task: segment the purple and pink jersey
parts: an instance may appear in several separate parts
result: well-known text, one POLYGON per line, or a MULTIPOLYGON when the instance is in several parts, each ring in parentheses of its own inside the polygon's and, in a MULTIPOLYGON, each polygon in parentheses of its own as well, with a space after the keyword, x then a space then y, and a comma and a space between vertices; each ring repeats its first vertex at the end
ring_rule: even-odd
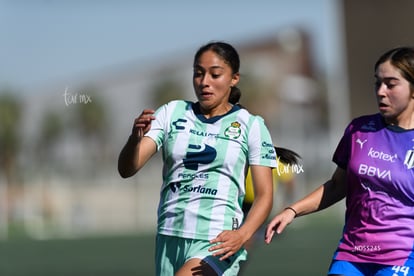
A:
POLYGON ((414 130, 405 130, 394 128, 385 124, 380 114, 375 114, 354 119, 346 129, 333 157, 333 161, 340 167, 347 170, 347 188, 345 224, 342 238, 333 259, 355 262, 374 263, 389 265, 401 265, 414 267, 414 130))

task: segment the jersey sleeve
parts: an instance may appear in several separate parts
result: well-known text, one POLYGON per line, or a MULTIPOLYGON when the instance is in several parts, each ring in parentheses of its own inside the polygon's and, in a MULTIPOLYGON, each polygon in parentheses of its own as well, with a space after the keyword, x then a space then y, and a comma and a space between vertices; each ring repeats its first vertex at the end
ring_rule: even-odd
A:
POLYGON ((336 163, 340 168, 345 169, 347 168, 350 157, 351 150, 351 146, 352 134, 355 130, 355 120, 353 120, 346 128, 342 137, 335 151, 332 159, 334 163, 336 163))
POLYGON ((168 121, 168 104, 165 104, 160 107, 156 110, 155 115, 156 119, 151 122, 151 127, 149 131, 144 135, 154 140, 157 146, 157 150, 158 150, 162 147, 164 139, 165 134, 168 130, 167 131, 168 121))
POLYGON ((255 118, 250 128, 249 136, 248 140, 249 152, 249 165, 256 165, 267 166, 275 168, 277 166, 276 161, 276 154, 271 137, 270 133, 264 122, 263 118, 259 116, 255 116, 255 118))

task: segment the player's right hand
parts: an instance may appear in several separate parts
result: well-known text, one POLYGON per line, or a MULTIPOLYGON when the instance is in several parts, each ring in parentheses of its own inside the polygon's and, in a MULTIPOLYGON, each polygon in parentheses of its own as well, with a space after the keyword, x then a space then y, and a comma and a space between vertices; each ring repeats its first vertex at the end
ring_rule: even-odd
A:
POLYGON ((132 135, 137 138, 142 138, 150 129, 152 120, 156 120, 154 115, 155 111, 151 109, 144 109, 140 115, 134 121, 134 123, 132 131, 132 135))
POLYGON ((266 228, 265 237, 265 243, 269 244, 272 240, 273 237, 275 233, 280 234, 281 234, 286 227, 288 225, 292 222, 295 217, 295 213, 287 209, 285 209, 274 217, 270 222, 266 228))

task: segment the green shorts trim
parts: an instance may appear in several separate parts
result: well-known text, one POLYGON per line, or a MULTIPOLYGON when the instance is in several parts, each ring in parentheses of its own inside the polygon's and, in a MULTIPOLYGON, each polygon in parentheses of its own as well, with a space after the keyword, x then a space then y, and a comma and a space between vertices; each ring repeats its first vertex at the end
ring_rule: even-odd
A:
POLYGON ((226 260, 220 261, 218 257, 213 256, 208 250, 212 245, 206 240, 197 240, 157 234, 156 239, 156 254, 155 258, 156 270, 156 275, 159 276, 174 275, 189 259, 197 258, 206 262, 213 268, 218 275, 233 276, 238 274, 240 267, 240 262, 247 260, 247 251, 244 249, 239 250, 238 252, 226 260))

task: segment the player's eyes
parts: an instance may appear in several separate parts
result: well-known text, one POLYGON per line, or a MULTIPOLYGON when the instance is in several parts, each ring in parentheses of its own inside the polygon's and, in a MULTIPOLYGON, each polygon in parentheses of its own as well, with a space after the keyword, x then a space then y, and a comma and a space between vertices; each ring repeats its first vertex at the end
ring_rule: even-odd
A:
POLYGON ((398 83, 394 80, 383 80, 377 79, 374 83, 375 89, 378 90, 384 83, 387 88, 387 89, 391 89, 398 85, 398 83))
POLYGON ((199 70, 194 70, 193 73, 194 78, 195 77, 199 77, 203 75, 203 72, 199 70))

